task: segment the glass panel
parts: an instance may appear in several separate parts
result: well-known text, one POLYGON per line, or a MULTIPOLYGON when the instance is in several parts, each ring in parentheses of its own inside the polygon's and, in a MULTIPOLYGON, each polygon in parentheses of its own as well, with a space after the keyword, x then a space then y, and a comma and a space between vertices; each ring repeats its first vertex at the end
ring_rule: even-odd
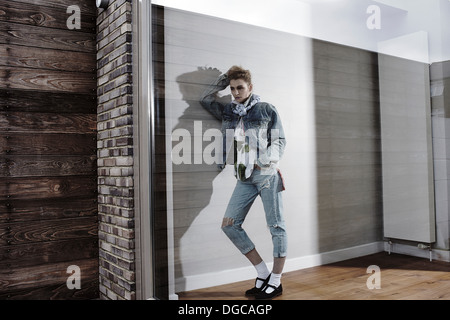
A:
MULTIPOLYGON (((278 165, 284 177, 286 190, 282 192, 288 240, 288 257, 284 272, 382 250, 384 238, 401 239, 417 248, 417 242, 436 243, 436 247, 448 249, 448 244, 436 239, 434 230, 448 234, 444 226, 449 221, 447 188, 446 131, 446 103, 450 53, 446 39, 450 28, 445 28, 450 10, 449 1, 343 0, 330 1, 292 0, 255 2, 219 1, 172 1, 156 0, 153 7, 153 46, 155 142, 154 167, 154 230, 156 298, 176 298, 179 292, 252 278, 256 272, 220 229, 222 220, 237 182, 232 163, 219 171, 217 167, 222 151, 222 123, 201 106, 200 100, 205 90, 234 64, 252 71, 255 94, 275 106, 283 125, 287 143, 284 155, 278 165), (434 188, 440 192, 436 196, 436 209, 443 224, 435 223, 434 188), (433 174, 433 163, 444 174, 433 174), (431 127, 432 117, 441 131, 431 127)), ((260 197, 253 204, 243 225, 266 262, 273 262, 273 247, 260 197)), ((217 100, 227 104, 233 100, 228 87, 218 92, 217 100)))
MULTIPOLYGON (((273 101, 282 119, 295 118, 296 122, 284 121, 284 129, 291 143, 284 156, 282 172, 289 177, 289 186, 293 192, 285 200, 285 206, 289 208, 295 206, 301 212, 311 212, 316 204, 314 195, 316 190, 310 187, 315 182, 314 141, 314 124, 312 78, 312 49, 311 40, 303 37, 182 11, 154 7, 154 12, 158 12, 157 28, 164 24, 164 34, 160 31, 154 44, 155 76, 157 104, 159 153, 155 158, 158 171, 158 185, 161 192, 157 199, 162 212, 157 212, 158 217, 167 214, 168 227, 169 249, 169 265, 173 264, 173 293, 192 289, 202 283, 213 285, 216 279, 213 273, 247 266, 220 230, 223 215, 236 183, 233 165, 227 165, 223 171, 218 170, 222 139, 220 122, 199 103, 201 95, 209 85, 233 65, 241 65, 252 70, 254 91, 261 95, 264 101, 273 101)), ((272 244, 266 226, 262 203, 258 198, 252 207, 246 222, 256 242, 261 242, 261 254, 269 258, 272 254, 272 244)), ((303 234, 315 233, 315 219, 305 219, 303 214, 290 218, 298 221, 298 231, 303 234)), ((230 89, 220 92, 222 101, 231 101, 230 89)), ((292 248, 292 252, 304 250, 292 248)))
POLYGON ((380 54, 379 61, 381 124, 382 140, 384 233, 385 237, 429 243, 435 242, 435 223, 432 150, 431 135, 431 117, 429 65, 423 63, 380 54))

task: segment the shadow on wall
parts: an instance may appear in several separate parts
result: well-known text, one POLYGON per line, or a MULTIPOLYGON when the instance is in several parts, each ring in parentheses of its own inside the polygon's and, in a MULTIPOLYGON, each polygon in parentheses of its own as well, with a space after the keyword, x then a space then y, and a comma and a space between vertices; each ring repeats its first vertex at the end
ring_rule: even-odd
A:
MULTIPOLYGON (((183 267, 180 250, 181 246, 181 240, 193 222, 202 210, 209 205, 213 191, 213 181, 220 172, 216 164, 207 164, 202 160, 200 164, 194 163, 194 155, 191 155, 191 164, 176 164, 172 163, 173 203, 175 278, 177 282, 177 288, 185 288, 185 284, 179 282, 185 282, 183 272, 183 267)), ((194 150, 194 140, 200 141, 198 137, 194 136, 194 122, 201 123, 201 131, 202 137, 206 130, 211 129, 221 130, 221 122, 201 106, 199 100, 204 91, 213 81, 217 79, 222 72, 214 68, 207 68, 199 67, 197 70, 179 75, 176 79, 179 89, 182 95, 182 99, 188 106, 174 124, 172 132, 178 129, 187 129, 191 135, 191 150, 194 150)), ((219 101, 225 104, 231 102, 231 95, 227 95, 222 97, 217 97, 219 101)), ((202 150, 212 141, 202 141, 202 150)), ((179 143, 179 141, 172 141, 172 147, 179 143)), ((221 221, 217 221, 217 230, 219 230, 221 221)), ((217 208, 224 210, 223 205, 217 208)))

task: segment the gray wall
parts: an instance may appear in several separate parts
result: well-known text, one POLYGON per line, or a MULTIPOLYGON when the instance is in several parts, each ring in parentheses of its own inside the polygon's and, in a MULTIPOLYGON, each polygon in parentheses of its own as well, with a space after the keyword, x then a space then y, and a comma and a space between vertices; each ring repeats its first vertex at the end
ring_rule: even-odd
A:
POLYGON ((382 239, 381 153, 378 76, 377 54, 353 48, 315 40, 314 45, 314 77, 317 155, 318 211, 319 251, 324 252, 364 244, 382 239))

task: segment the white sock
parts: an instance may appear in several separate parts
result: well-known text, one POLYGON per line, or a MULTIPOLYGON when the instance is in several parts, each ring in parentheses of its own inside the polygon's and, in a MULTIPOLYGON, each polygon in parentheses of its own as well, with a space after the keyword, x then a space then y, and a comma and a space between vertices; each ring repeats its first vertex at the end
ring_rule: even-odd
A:
MULTIPOLYGON (((270 272, 266 265, 264 261, 263 261, 257 265, 254 265, 255 268, 257 272, 257 277, 261 279, 267 279, 267 278, 270 274, 270 272)), ((264 281, 258 280, 256 282, 256 287, 259 288, 262 286, 263 282, 264 281)))
MULTIPOLYGON (((281 278, 282 274, 278 274, 272 273, 269 280, 268 284, 274 286, 276 289, 281 283, 281 278)), ((264 291, 269 294, 273 292, 275 290, 271 287, 266 287, 268 288, 264 291)))

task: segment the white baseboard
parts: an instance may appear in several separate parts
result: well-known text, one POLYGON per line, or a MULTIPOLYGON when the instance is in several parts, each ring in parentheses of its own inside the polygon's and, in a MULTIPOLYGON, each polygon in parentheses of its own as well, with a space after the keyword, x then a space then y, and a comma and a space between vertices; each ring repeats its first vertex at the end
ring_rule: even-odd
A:
MULTIPOLYGON (((380 241, 358 246, 338 250, 289 259, 286 260, 284 272, 288 272, 335 262, 384 251, 384 242, 380 241)), ((177 280, 175 285, 176 292, 187 291, 227 284, 240 281, 254 279, 255 275, 255 269, 251 266, 246 267, 221 271, 212 273, 189 276, 177 280)), ((267 264, 271 268, 271 264, 267 264)))

